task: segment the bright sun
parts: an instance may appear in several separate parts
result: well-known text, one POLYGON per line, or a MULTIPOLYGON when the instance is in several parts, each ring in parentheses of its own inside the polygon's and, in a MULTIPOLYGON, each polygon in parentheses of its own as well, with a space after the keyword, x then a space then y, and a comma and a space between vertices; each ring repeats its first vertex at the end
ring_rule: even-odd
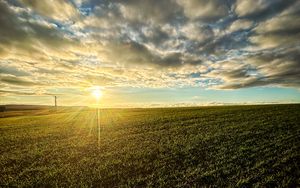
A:
POLYGON ((102 93, 101 89, 97 87, 98 88, 96 88, 92 91, 92 95, 98 100, 102 97, 102 93))

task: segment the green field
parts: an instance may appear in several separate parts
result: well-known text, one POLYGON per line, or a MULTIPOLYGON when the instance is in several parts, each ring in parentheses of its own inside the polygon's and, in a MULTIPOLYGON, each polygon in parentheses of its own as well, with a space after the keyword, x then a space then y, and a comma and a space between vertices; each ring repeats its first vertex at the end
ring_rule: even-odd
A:
POLYGON ((254 186, 263 187, 296 187, 300 185, 300 105, 265 105, 263 106, 237 106, 186 108, 138 109, 101 109, 100 114, 100 136, 97 125, 95 109, 47 111, 3 112, 0 121, 0 187, 8 186, 63 187, 146 187, 176 187, 205 186, 222 187, 226 186, 235 187, 250 187, 254 186))

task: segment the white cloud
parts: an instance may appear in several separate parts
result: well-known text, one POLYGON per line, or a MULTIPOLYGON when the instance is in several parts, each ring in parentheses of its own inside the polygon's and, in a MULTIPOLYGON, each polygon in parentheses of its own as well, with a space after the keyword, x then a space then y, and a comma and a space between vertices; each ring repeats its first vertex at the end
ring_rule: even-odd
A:
POLYGON ((235 21, 229 26, 228 31, 229 32, 234 32, 239 30, 243 30, 251 28, 253 25, 253 21, 252 21, 245 19, 239 19, 235 21))
POLYGON ((27 5, 40 14, 57 20, 64 21, 73 20, 79 16, 79 14, 77 10, 69 1, 65 0, 49 0, 45 1, 35 0, 21 0, 23 3, 27 5))
POLYGON ((189 18, 192 19, 198 19, 198 18, 205 21, 214 21, 219 19, 227 15, 228 15, 229 12, 227 4, 223 1, 217 0, 212 0, 208 1, 204 0, 177 0, 178 4, 179 4, 183 7, 185 15, 189 18))

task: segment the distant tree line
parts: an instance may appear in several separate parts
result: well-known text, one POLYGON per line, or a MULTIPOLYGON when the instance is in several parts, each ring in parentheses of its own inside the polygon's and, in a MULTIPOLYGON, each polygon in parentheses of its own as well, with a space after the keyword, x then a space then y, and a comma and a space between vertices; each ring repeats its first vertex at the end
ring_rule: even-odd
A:
POLYGON ((4 106, 0 106, 0 112, 4 112, 6 109, 6 107, 4 106))

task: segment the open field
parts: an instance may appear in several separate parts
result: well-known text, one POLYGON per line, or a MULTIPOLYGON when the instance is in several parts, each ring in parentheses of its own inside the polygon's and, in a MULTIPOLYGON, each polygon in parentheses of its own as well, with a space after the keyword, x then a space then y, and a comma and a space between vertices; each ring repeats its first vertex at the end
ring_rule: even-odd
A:
POLYGON ((300 105, 267 105, 265 106, 239 106, 188 108, 142 109, 101 109, 100 114, 100 136, 96 122, 97 114, 95 109, 75 110, 69 111, 65 109, 58 112, 48 111, 48 113, 25 113, 14 117, 7 112, 0 120, 0 186, 26 186, 91 187, 147 186, 156 187, 188 187, 192 185, 221 187, 226 186, 266 186, 295 187, 300 184, 300 105))

